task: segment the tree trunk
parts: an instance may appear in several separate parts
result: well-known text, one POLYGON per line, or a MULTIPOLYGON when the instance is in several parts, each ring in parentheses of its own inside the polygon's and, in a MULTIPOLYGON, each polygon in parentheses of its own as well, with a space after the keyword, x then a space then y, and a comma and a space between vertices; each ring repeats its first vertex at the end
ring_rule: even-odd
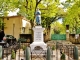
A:
POLYGON ((48 28, 46 30, 46 39, 44 40, 49 41, 51 39, 50 36, 50 26, 48 26, 48 28))
POLYGON ((32 42, 34 37, 33 34, 33 29, 32 29, 34 26, 34 24, 32 20, 30 20, 31 26, 31 30, 32 38, 32 42))

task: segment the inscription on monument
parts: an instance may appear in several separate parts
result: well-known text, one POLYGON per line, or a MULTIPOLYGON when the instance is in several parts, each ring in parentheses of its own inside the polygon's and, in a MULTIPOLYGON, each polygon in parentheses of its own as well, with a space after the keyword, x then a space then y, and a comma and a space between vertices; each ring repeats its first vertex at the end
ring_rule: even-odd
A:
POLYGON ((41 32, 36 32, 35 35, 35 40, 37 41, 41 41, 42 36, 41 38, 41 32))

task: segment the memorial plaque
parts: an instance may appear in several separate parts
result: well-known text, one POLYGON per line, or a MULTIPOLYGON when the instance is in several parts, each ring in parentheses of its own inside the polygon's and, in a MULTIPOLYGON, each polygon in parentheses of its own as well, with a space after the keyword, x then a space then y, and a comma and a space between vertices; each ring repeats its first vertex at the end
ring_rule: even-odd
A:
POLYGON ((35 32, 35 41, 41 41, 42 35, 41 37, 41 32, 35 32))
POLYGON ((40 27, 39 28, 37 27, 35 28, 33 28, 34 34, 34 41, 37 42, 43 42, 43 34, 44 28, 40 27))

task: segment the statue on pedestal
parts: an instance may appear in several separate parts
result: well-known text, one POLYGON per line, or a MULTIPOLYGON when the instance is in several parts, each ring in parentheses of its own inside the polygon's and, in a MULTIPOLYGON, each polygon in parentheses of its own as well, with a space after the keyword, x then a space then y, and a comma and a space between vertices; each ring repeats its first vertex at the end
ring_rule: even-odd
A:
POLYGON ((41 12, 37 7, 36 14, 36 23, 37 25, 41 25, 41 12))

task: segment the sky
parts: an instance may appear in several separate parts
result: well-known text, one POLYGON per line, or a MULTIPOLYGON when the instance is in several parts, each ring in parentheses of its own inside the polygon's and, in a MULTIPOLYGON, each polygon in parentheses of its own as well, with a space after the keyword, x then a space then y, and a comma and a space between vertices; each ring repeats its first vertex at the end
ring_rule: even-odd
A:
POLYGON ((60 0, 60 2, 65 2, 67 0, 60 0))
POLYGON ((62 25, 62 19, 59 19, 58 22, 60 22, 62 25))
POLYGON ((17 10, 13 12, 9 12, 8 16, 14 16, 18 14, 16 13, 20 10, 18 8, 17 10))

